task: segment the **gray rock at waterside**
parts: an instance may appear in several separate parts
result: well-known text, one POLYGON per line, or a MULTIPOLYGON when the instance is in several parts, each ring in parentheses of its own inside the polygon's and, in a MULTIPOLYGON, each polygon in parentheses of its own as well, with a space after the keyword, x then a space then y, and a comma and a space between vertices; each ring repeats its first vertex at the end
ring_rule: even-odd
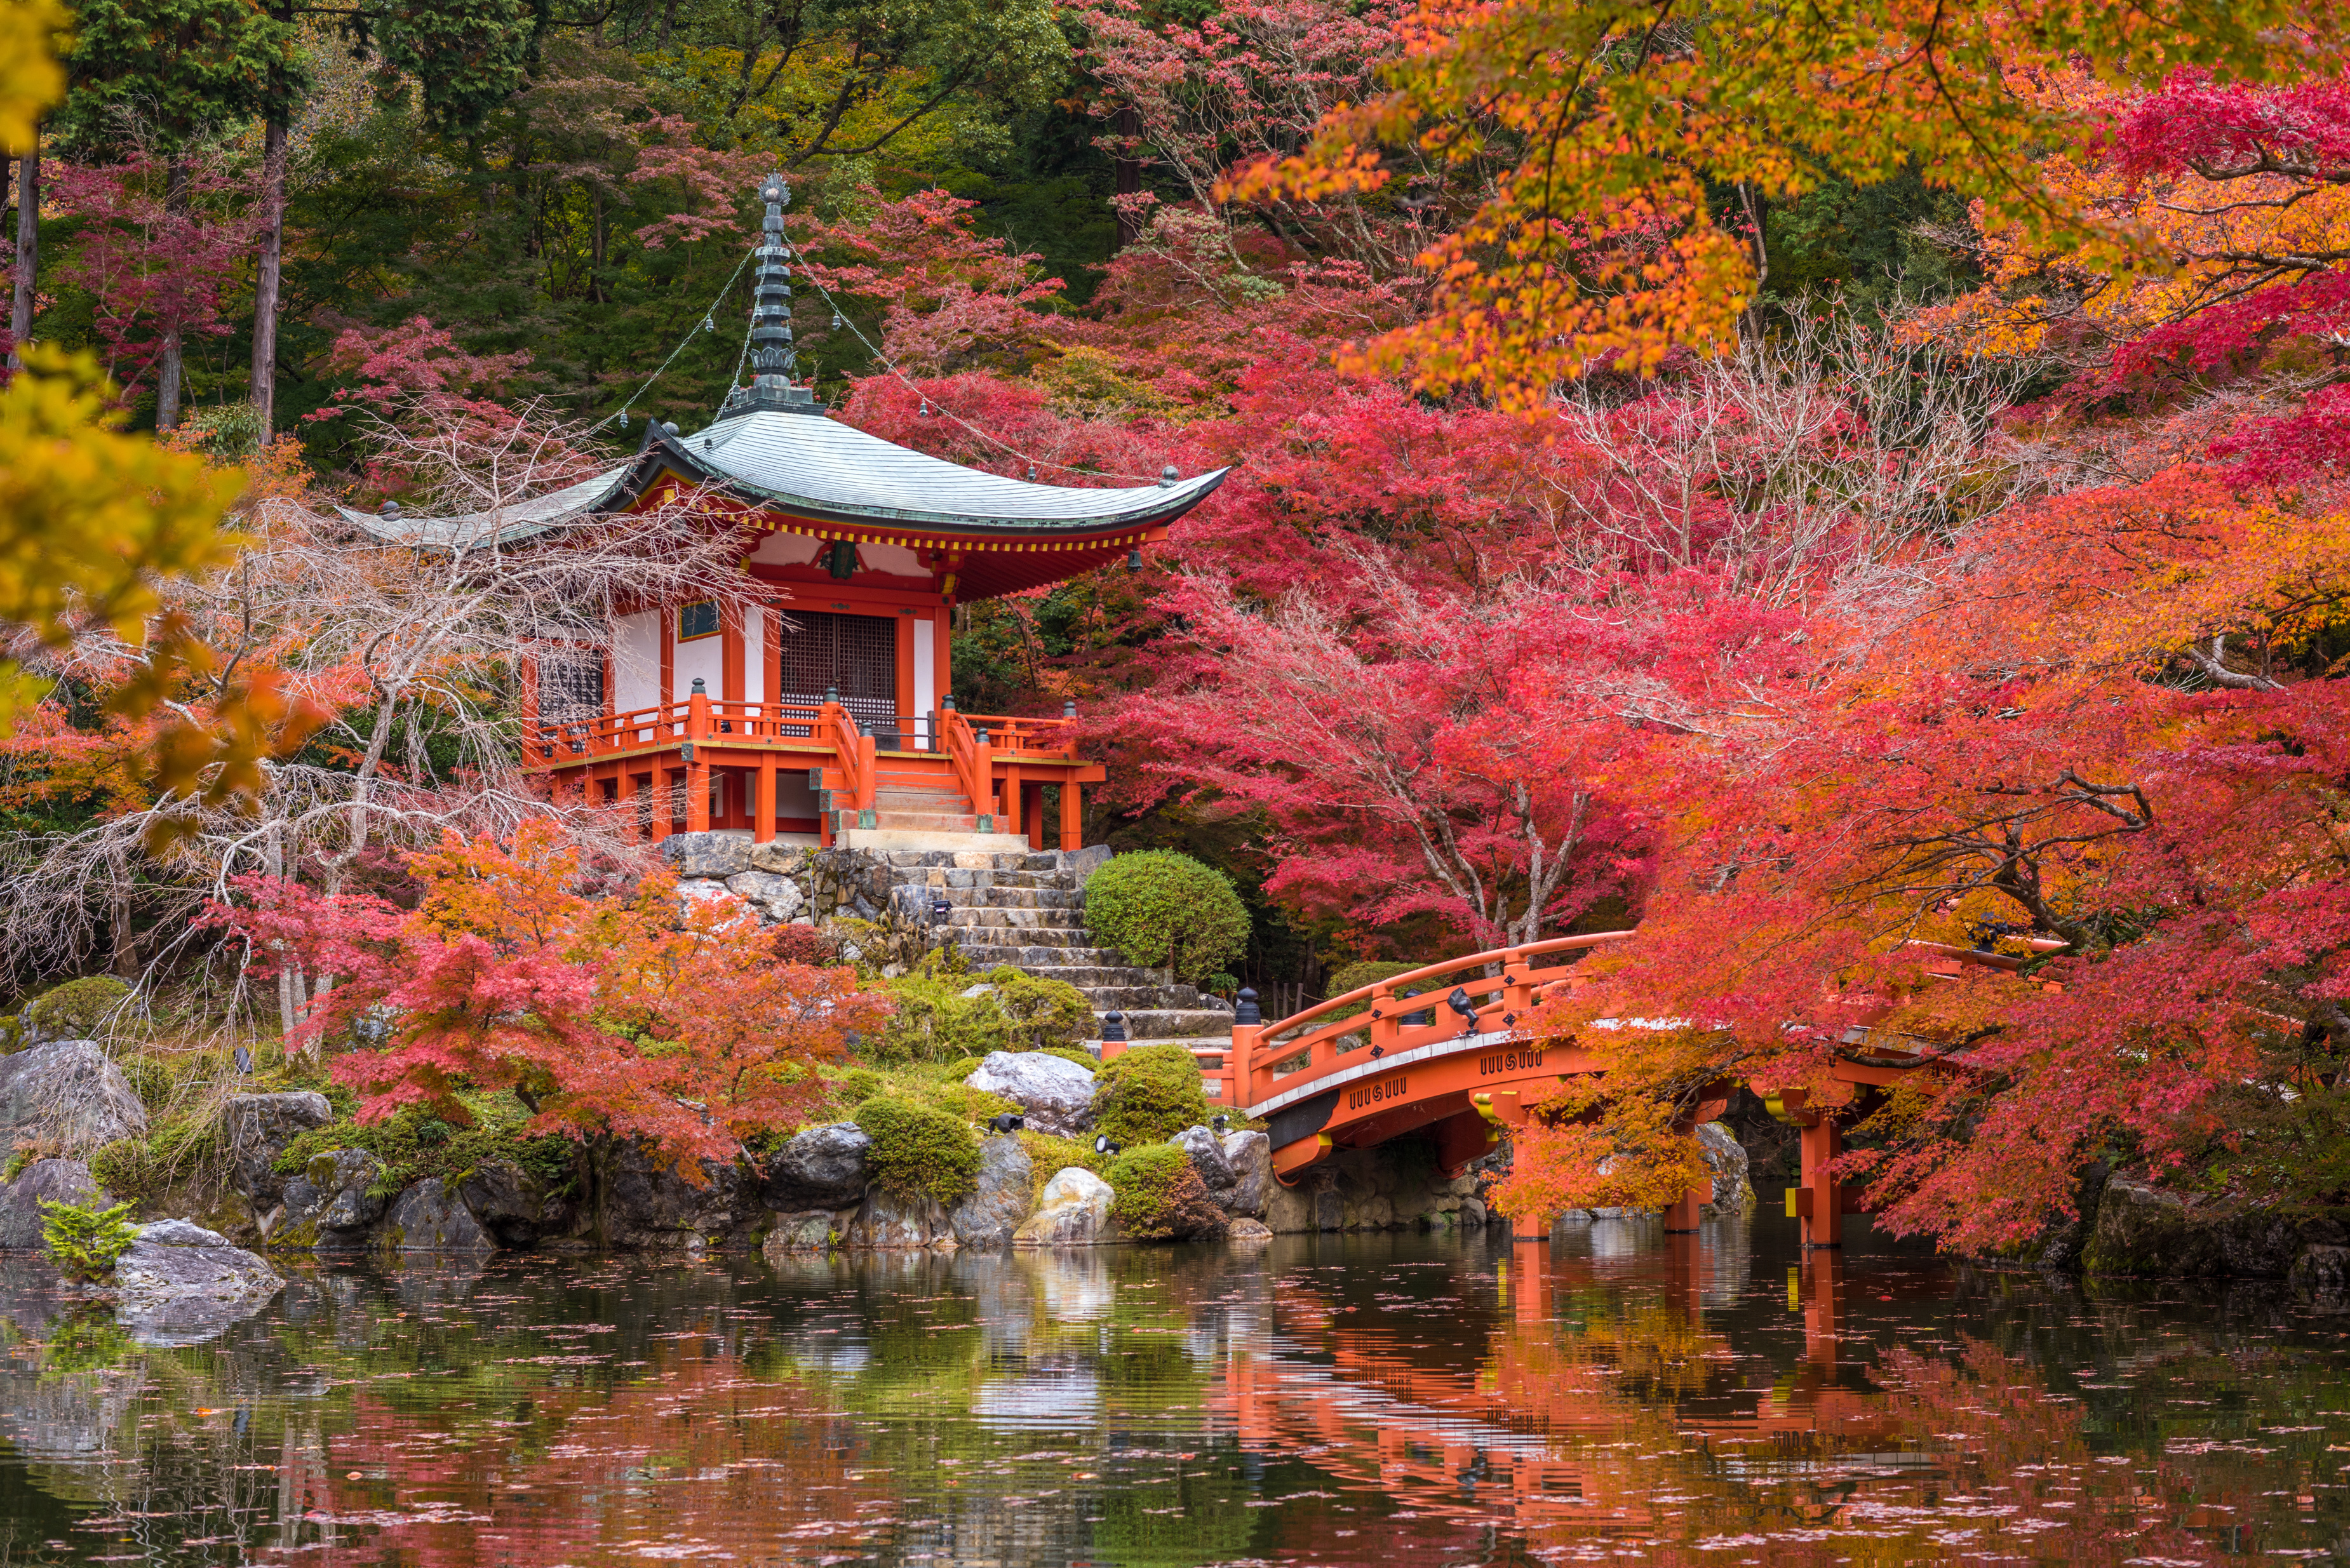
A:
POLYGON ((47 1216, 41 1207, 44 1201, 96 1205, 103 1197, 87 1165, 79 1160, 54 1158, 36 1161, 27 1166, 15 1180, 0 1187, 0 1251, 40 1251, 47 1216))
POLYGON ((949 1219, 954 1237, 964 1247, 997 1249, 1008 1246, 1029 1210, 1033 1179, 1033 1163, 1015 1137, 999 1136, 983 1139, 975 1191, 952 1208, 949 1219))
POLYGON ((777 1211, 841 1209, 859 1202, 869 1179, 866 1161, 872 1139, 854 1124, 846 1122, 812 1127, 796 1135, 769 1159, 762 1201, 777 1211))
POLYGON ((147 1135, 148 1113, 122 1073, 95 1041, 77 1040, 48 1043, 0 1057, 0 1152, 23 1145, 52 1146, 69 1157, 86 1157, 108 1142, 147 1135))
POLYGON ((1225 1239, 1231 1242, 1252 1244, 1269 1242, 1274 1237, 1273 1231, 1260 1220, 1241 1216, 1232 1220, 1225 1232, 1225 1239))
POLYGON ((752 869, 726 877, 724 884, 729 890, 756 905, 774 920, 787 922, 799 914, 806 900, 804 891, 788 877, 764 870, 752 869))
POLYGON ((660 853, 676 869, 681 878, 727 878, 753 869, 750 834, 736 829, 673 835, 662 842, 660 853))
POLYGON ((764 1175, 743 1162, 703 1161, 699 1186, 650 1155, 639 1145, 622 1149, 612 1163, 603 1207, 604 1243, 617 1248, 696 1251, 710 1247, 751 1248, 762 1239, 773 1218, 762 1199, 764 1175))
POLYGON ((2316 1244, 2303 1247, 2291 1266, 2287 1280, 2296 1290, 2314 1295, 2339 1296, 2350 1292, 2350 1246, 2316 1244))
POLYGON ((2282 1216, 2267 1210, 2197 1202, 2143 1180, 2116 1176, 2106 1181, 2081 1262, 2090 1274, 2186 1277, 2286 1278, 2305 1248, 2350 1244, 2350 1230, 2334 1219, 2282 1216))
POLYGON ((1074 1137, 1092 1127, 1091 1106, 1096 1085, 1093 1073, 1076 1063, 1042 1052, 993 1052, 964 1080, 969 1086, 999 1096, 1020 1106, 1030 1128, 1057 1137, 1074 1137))
POLYGON ((1012 1241, 1015 1247, 1092 1245, 1112 1241, 1110 1211, 1115 1197, 1112 1188, 1098 1177, 1079 1168, 1067 1168, 1055 1174, 1039 1195, 1035 1210, 1016 1229, 1012 1241))
POLYGON ((391 1204, 378 1232, 378 1242, 387 1251, 404 1254, 434 1253, 456 1257, 483 1256, 495 1251, 495 1243, 461 1200, 437 1178, 428 1178, 403 1190, 391 1204))
POLYGON ((1182 1130, 1169 1141, 1183 1150, 1213 1202, 1230 1214, 1230 1200, 1237 1186, 1238 1177, 1223 1152, 1218 1135, 1205 1126, 1195 1126, 1182 1130))
POLYGON ((211 1336, 274 1298, 284 1283, 263 1258, 231 1244, 224 1237, 183 1220, 169 1220, 139 1227, 131 1246, 117 1262, 115 1276, 119 1315, 146 1343, 192 1343, 211 1336))
POLYGON ((763 1253, 771 1263, 785 1254, 827 1251, 839 1230, 837 1219, 832 1211, 819 1210, 778 1215, 763 1243, 763 1253))
POLYGON ((1262 1131, 1239 1130, 1223 1135, 1221 1152, 1235 1178, 1230 1197, 1220 1200, 1229 1215, 1263 1218, 1274 1180, 1270 1137, 1262 1131))
POLYGON ((1703 1124, 1696 1129, 1696 1139, 1711 1177, 1711 1195, 1707 1200, 1715 1216, 1738 1217, 1752 1214, 1756 1207, 1756 1197, 1751 1182, 1749 1156, 1732 1131, 1719 1121, 1703 1124))
POLYGON ((333 1120, 333 1110, 323 1094, 307 1091, 231 1096, 223 1104, 222 1123, 234 1182, 249 1199, 255 1213, 265 1213, 282 1202, 288 1179, 274 1169, 275 1161, 300 1134, 326 1126, 333 1120))
POLYGON ((2091 1161, 2076 1175, 2071 1218, 2055 1212, 2026 1251, 2040 1270, 2050 1272, 2077 1272, 2081 1266, 2083 1254, 2091 1235, 2111 1171, 2106 1161, 2091 1161))
POLYGON ((570 1234, 577 1219, 577 1206, 573 1195, 578 1186, 576 1169, 568 1181, 550 1183, 536 1178, 513 1159, 493 1158, 477 1163, 461 1180, 457 1193, 474 1218, 502 1248, 526 1249, 547 1238, 570 1234))
POLYGON ((265 1221, 264 1237, 272 1247, 353 1245, 362 1240, 365 1231, 384 1215, 389 1200, 375 1189, 385 1168, 378 1158, 364 1149, 342 1148, 322 1152, 305 1162, 303 1168, 286 1180, 281 1206, 265 1221))
POLYGON ((845 1236, 846 1244, 854 1248, 889 1251, 926 1249, 949 1250, 958 1246, 946 1208, 926 1193, 898 1194, 878 1186, 869 1192, 850 1222, 845 1236))

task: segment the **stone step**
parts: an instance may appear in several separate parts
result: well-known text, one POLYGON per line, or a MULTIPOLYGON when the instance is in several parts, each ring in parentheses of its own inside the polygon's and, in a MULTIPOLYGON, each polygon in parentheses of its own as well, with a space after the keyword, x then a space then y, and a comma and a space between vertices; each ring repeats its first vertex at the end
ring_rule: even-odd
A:
POLYGON ((1228 1042, 1233 1017, 1229 1011, 1212 1008, 1174 1009, 1142 1008, 1125 1012, 1124 1023, 1130 1039, 1145 1036, 1151 1039, 1215 1037, 1228 1042))
POLYGON ((952 895, 992 888, 1071 892, 1058 873, 1043 873, 1014 869, 997 869, 983 866, 901 868, 898 880, 904 884, 928 887, 952 895))
POLYGON ((885 806, 875 810, 875 830, 883 831, 972 833, 977 830, 977 817, 972 814, 954 815, 897 809, 885 806))
POLYGON ((1122 967, 1120 958, 1114 950, 1094 947, 1087 932, 1049 928, 987 927, 945 927, 966 950, 980 949, 1049 949, 1061 956, 1053 961, 1122 967))
POLYGON ((1085 927, 1081 911, 1060 908, 1000 907, 982 905, 957 904, 950 896, 948 923, 962 929, 1052 929, 1083 933, 1085 927))
POLYGON ((913 850, 896 850, 888 856, 892 866, 903 870, 990 870, 998 874, 1022 872, 1063 876, 1057 853, 1035 851, 1027 847, 1023 840, 1012 840, 1009 846, 1000 846, 985 857, 982 865, 967 854, 913 850))
POLYGON ((973 810, 969 798, 958 789, 940 790, 886 785, 876 789, 875 801, 877 808, 937 811, 951 814, 966 814, 973 810))
POLYGON ((1083 990, 1090 986, 1147 984, 1149 973, 1133 970, 1118 962, 1114 950, 1037 943, 1016 945, 993 943, 981 944, 959 940, 958 945, 967 961, 975 967, 1012 964, 1042 978, 1060 979, 1083 990))
POLYGON ((988 887, 966 889, 944 888, 949 903, 975 909, 1046 909, 1074 910, 1083 907, 1076 901, 1079 896, 1066 890, 1049 888, 988 887), (967 892, 969 897, 960 899, 953 896, 959 891, 967 892))
MULTIPOLYGON (((1188 985, 1167 986, 1152 983, 1128 983, 1069 981, 1086 994, 1097 1016, 1112 1009, 1130 1013, 1161 1011, 1188 1011, 1197 1007, 1198 992, 1188 985)), ((1046 970, 1034 969, 1030 971, 1066 980, 1067 974, 1050 974, 1046 970)), ((1120 972, 1149 974, 1145 971, 1125 971, 1120 972)))
MULTIPOLYGON (((1124 1046, 1128 1049, 1153 1045, 1172 1045, 1189 1050, 1202 1060, 1203 1066, 1212 1069, 1222 1065, 1222 1058, 1228 1051, 1230 1044, 1200 1035, 1128 1040, 1124 1046)), ((1097 1057, 1101 1056, 1104 1041, 1086 1042, 1083 1048, 1097 1057)))

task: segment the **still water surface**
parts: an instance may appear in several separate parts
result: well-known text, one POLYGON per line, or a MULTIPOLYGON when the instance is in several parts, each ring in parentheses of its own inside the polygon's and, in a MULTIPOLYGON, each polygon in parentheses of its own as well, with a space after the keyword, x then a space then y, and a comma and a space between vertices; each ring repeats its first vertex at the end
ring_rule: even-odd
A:
POLYGON ((577 1564, 648 1561, 803 1564, 1323 1564, 2072 1563, 2150 1564, 2350 1558, 2350 1324, 2280 1290, 2160 1287, 2093 1296, 1864 1243, 1803 1260, 1783 1220, 1682 1236, 1606 1223, 1547 1250, 1452 1237, 1287 1237, 1262 1249, 1125 1249, 1045 1255, 669 1262, 522 1257, 452 1271, 305 1267, 266 1311, 194 1345, 138 1345, 100 1314, 60 1313, 28 1293, 0 1303, 0 1568, 43 1563, 577 1564))

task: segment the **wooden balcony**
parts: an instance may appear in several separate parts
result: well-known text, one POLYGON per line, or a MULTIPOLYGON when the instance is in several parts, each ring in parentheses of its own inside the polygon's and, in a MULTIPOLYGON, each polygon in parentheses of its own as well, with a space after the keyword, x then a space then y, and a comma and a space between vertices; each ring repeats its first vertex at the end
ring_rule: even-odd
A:
POLYGON ((981 835, 1073 850, 1082 845, 1082 787, 1103 780, 1103 768, 1077 757, 1072 720, 963 714, 950 707, 930 714, 857 715, 838 702, 805 705, 719 700, 698 694, 684 701, 571 721, 526 724, 523 745, 525 767, 546 775, 550 794, 634 813, 640 832, 658 841, 673 833, 748 828, 756 843, 802 834, 829 846, 849 834, 981 835), (1057 823, 1047 827, 1045 790, 1058 789, 1057 823))

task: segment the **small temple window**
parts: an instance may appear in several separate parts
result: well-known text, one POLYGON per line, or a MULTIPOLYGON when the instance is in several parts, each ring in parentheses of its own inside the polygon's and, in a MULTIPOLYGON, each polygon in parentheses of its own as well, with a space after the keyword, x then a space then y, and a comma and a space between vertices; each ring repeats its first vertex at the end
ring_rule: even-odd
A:
POLYGON ((680 642, 719 635, 721 629, 720 612, 716 601, 706 599, 684 604, 679 607, 677 614, 677 638, 680 642))

